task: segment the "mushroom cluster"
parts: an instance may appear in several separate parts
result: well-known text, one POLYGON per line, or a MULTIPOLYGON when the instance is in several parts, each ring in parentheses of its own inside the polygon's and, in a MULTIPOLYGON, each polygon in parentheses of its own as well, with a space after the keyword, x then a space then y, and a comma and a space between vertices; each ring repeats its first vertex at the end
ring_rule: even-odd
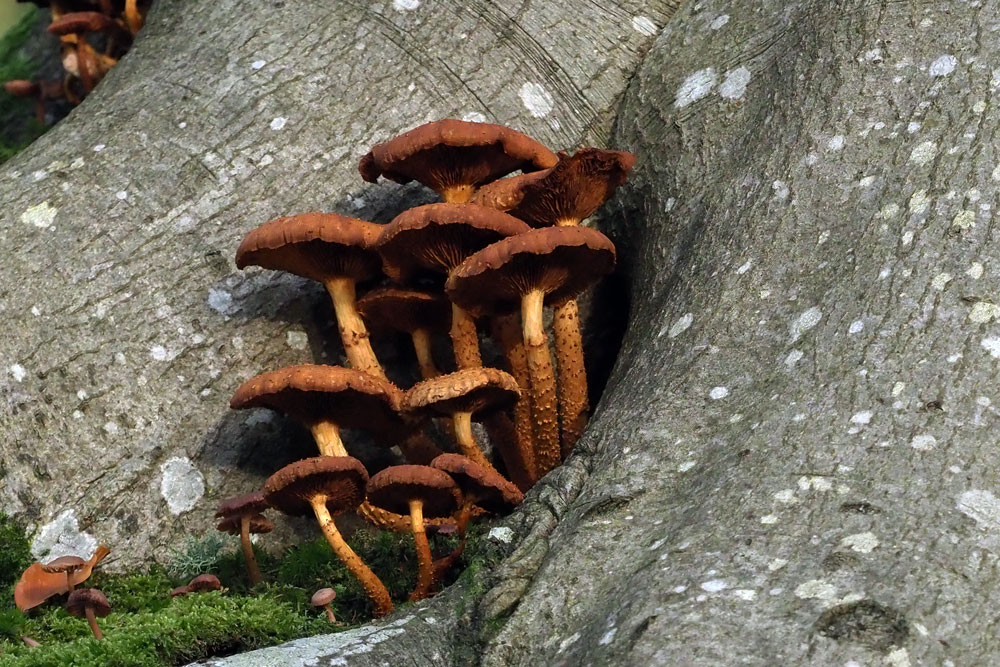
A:
MULTIPOLYGON (((431 595, 463 549, 467 524, 476 515, 507 512, 520 503, 524 492, 569 455, 587 423, 588 391, 576 297, 615 267, 615 245, 599 231, 579 225, 613 194, 633 166, 632 154, 591 148, 557 155, 528 135, 497 125, 447 119, 422 125, 376 147, 363 157, 358 169, 365 180, 418 181, 438 193, 444 201, 410 208, 384 224, 328 213, 310 212, 272 220, 247 233, 236 253, 236 264, 289 272, 322 283, 329 294, 348 366, 302 365, 269 371, 243 382, 230 401, 232 409, 269 408, 297 421, 311 431, 320 455, 290 464, 273 474, 264 485, 263 502, 285 514, 314 516, 331 547, 368 593, 378 617, 394 608, 386 587, 349 546, 333 522, 336 515, 354 512, 381 529, 412 532, 419 570, 411 601, 431 595), (370 335, 407 334, 421 379, 406 390, 389 379, 372 346, 370 335), (405 461, 370 476, 342 436, 357 429, 368 433, 377 444, 400 451, 405 461), (458 533, 461 543, 457 550, 435 560, 427 535, 428 528, 458 533), (433 339, 447 332, 452 353, 443 359, 433 339), (544 308, 553 307, 554 359, 544 308), (500 358, 502 352, 503 369, 484 366, 484 359, 500 358), (483 424, 490 444, 473 426, 474 421, 483 424), (427 425, 445 426, 450 438, 427 425)), ((246 532, 249 514, 226 513, 242 503, 238 498, 219 509, 233 532, 241 529, 252 581, 258 581, 246 532)), ((260 512, 259 502, 248 513, 260 512)))
POLYGON ((12 80, 4 83, 5 92, 13 96, 31 99, 35 102, 36 118, 39 123, 45 123, 47 102, 63 99, 74 105, 79 104, 82 100, 129 49, 135 36, 142 26, 151 0, 27 0, 38 6, 50 10, 52 21, 47 30, 59 38, 60 59, 65 72, 62 81, 40 81, 12 80))

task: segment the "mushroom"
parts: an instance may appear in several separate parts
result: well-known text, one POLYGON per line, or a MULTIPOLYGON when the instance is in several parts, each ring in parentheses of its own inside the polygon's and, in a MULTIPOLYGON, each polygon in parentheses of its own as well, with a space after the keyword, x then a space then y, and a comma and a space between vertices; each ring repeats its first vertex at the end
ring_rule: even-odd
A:
POLYGON ((559 158, 539 142, 511 128, 493 124, 444 119, 419 126, 373 148, 360 160, 359 171, 364 181, 375 183, 381 175, 400 184, 416 180, 439 193, 445 202, 460 203, 468 201, 478 187, 517 170, 527 172, 554 166, 559 158))
POLYGON ((260 534, 272 532, 274 524, 261 513, 268 508, 262 490, 252 493, 230 499, 224 502, 219 508, 215 516, 224 520, 217 525, 217 530, 234 535, 240 534, 241 546, 247 566, 248 575, 252 585, 257 585, 262 580, 250 540, 250 534, 260 534))
POLYGON ((445 289, 452 301, 476 314, 506 314, 520 309, 525 350, 528 359, 532 411, 535 425, 535 463, 537 474, 543 476, 560 462, 561 456, 556 399, 556 390, 548 337, 543 325, 543 306, 545 302, 560 303, 575 296, 615 266, 615 252, 613 243, 598 231, 583 227, 557 227, 538 229, 501 240, 469 257, 451 273, 445 289))
POLYGON ((171 598, 184 596, 188 595, 191 591, 187 584, 182 586, 178 586, 171 590, 170 595, 171 598))
POLYGON ((104 545, 99 545, 95 552, 83 567, 70 574, 54 572, 50 573, 45 571, 43 565, 39 563, 34 563, 25 570, 16 585, 14 591, 15 603, 19 610, 25 611, 38 605, 54 595, 61 594, 69 591, 71 585, 74 587, 89 578, 94 567, 110 553, 110 549, 104 545))
POLYGON ((86 617, 95 638, 99 640, 103 639, 103 635, 96 621, 97 617, 105 617, 110 613, 111 609, 106 597, 100 590, 91 588, 76 589, 70 594, 66 604, 66 611, 74 617, 86 617))
POLYGON ((451 304, 441 295, 421 290, 391 287, 382 287, 369 292, 357 301, 357 309, 369 326, 377 330, 395 330, 410 334, 422 378, 427 379, 441 374, 433 361, 430 333, 436 331, 447 331, 451 318, 451 304))
POLYGON ((286 514, 297 516, 314 514, 325 537, 337 556, 362 585, 373 603, 377 618, 393 611, 393 604, 385 586, 343 539, 334 522, 333 516, 356 509, 364 499, 369 476, 360 461, 350 456, 320 456, 299 461, 284 467, 268 478, 264 487, 267 500, 272 507, 286 514))
POLYGON ((31 648, 36 648, 42 645, 36 640, 26 635, 22 635, 21 638, 25 645, 31 648))
POLYGON ((333 214, 313 212, 272 220, 248 232, 236 252, 236 266, 241 269, 251 265, 293 273, 323 283, 332 300, 345 353, 353 368, 384 379, 385 374, 370 345, 368 332, 356 309, 356 283, 378 277, 381 272, 379 256, 368 247, 378 236, 382 226, 362 220, 333 214))
POLYGON ((332 588, 321 588, 314 593, 311 598, 311 604, 315 607, 319 607, 324 608, 330 624, 337 624, 335 616, 330 604, 336 597, 336 591, 332 588))
POLYGON ((131 40, 131 35, 118 23, 100 12, 82 11, 63 14, 52 22, 48 29, 50 33, 60 36, 63 50, 63 63, 67 71, 80 78, 85 91, 89 93, 110 69, 117 63, 116 59, 106 55, 97 53, 86 39, 86 33, 105 33, 109 39, 120 40, 131 40), (75 60, 71 54, 75 52, 75 60))
POLYGON ((84 559, 74 555, 66 555, 55 559, 46 564, 42 565, 41 569, 46 573, 55 574, 65 574, 67 591, 71 593, 74 589, 74 582, 69 578, 85 567, 88 563, 84 559))
POLYGON ((368 500, 375 506, 400 514, 409 513, 418 561, 418 583, 410 597, 411 602, 427 597, 433 581, 433 560, 424 525, 424 517, 445 517, 451 515, 460 501, 459 491, 454 481, 446 474, 429 466, 402 465, 386 468, 372 477, 368 485, 368 500))
POLYGON ((215 590, 222 590, 221 582, 216 575, 204 573, 195 577, 188 583, 187 588, 189 593, 204 592, 215 590))
MULTIPOLYGON (((475 194, 474 202, 507 212, 534 227, 577 225, 596 211, 626 179, 636 159, 630 152, 583 148, 574 155, 559 154, 560 162, 551 169, 500 180, 485 186, 475 194)), ((557 365, 560 380, 557 390, 562 431, 561 444, 563 459, 568 455, 586 425, 589 401, 577 302, 574 298, 554 306, 553 327, 557 365)))
MULTIPOLYGON (((402 405, 403 410, 419 415, 434 414, 452 416, 456 441, 463 455, 495 473, 494 469, 481 450, 475 439, 471 426, 473 419, 513 405, 520 398, 520 391, 513 377, 501 370, 490 368, 471 368, 444 375, 417 383, 404 394, 402 405)), ((518 452, 517 464, 527 468, 533 467, 531 452, 518 452)))
MULTIPOLYGON (((522 390, 522 395, 514 407, 513 431, 514 435, 513 441, 517 443, 517 451, 529 455, 521 466, 508 462, 505 452, 510 448, 506 447, 500 448, 512 480, 522 491, 529 489, 537 480, 537 471, 534 464, 534 437, 529 394, 530 380, 527 358, 518 313, 491 317, 491 335, 504 354, 512 376, 522 390)), ((486 423, 492 442, 510 442, 509 437, 495 437, 494 431, 506 431, 508 426, 503 420, 495 417, 486 423)))

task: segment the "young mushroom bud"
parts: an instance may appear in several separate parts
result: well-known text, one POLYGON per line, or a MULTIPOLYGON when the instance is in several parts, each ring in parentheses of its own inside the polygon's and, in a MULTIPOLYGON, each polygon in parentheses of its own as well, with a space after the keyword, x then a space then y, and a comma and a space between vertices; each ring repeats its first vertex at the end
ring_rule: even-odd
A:
POLYGON ((334 589, 330 588, 323 588, 316 591, 311 598, 311 604, 316 607, 324 608, 330 624, 337 624, 335 616, 330 604, 336 597, 336 593, 334 589))
POLYGON ((104 594, 99 589, 78 589, 71 593, 66 604, 66 609, 69 614, 78 617, 86 617, 92 631, 96 639, 102 639, 103 635, 96 621, 97 617, 105 617, 110 613, 111 608, 104 594))

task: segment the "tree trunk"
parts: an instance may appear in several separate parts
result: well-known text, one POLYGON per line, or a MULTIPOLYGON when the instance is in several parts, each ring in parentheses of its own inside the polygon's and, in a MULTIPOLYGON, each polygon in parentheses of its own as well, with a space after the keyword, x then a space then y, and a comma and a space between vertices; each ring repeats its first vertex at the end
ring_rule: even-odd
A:
POLYGON ((368 145, 427 119, 476 111, 563 147, 583 141, 637 152, 637 170, 603 220, 629 280, 630 322, 616 368, 575 454, 537 487, 507 524, 516 535, 501 563, 380 624, 284 646, 282 657, 364 665, 406 660, 418 664, 992 664, 1000 653, 995 624, 1000 523, 995 384, 1000 353, 996 300, 998 249, 992 220, 1000 171, 994 149, 998 3, 865 3, 708 0, 687 4, 667 22, 668 9, 536 2, 507 17, 491 4, 451 10, 429 2, 409 11, 239 5, 161 2, 133 52, 76 114, 10 165, 3 192, 4 312, 12 332, 0 345, 9 373, 2 450, 8 488, 3 507, 43 523, 67 508, 133 562, 152 557, 146 549, 207 526, 215 501, 260 479, 256 468, 232 475, 251 418, 226 416, 225 400, 239 381, 264 369, 310 360, 285 334, 308 326, 318 295, 274 274, 234 271, 231 252, 246 229, 280 214, 322 207, 380 220, 400 204, 397 186, 360 187, 352 166, 368 145), (210 491, 182 515, 193 474, 170 457, 189 457, 210 491), (175 477, 167 487, 187 490, 164 503, 161 467, 175 477), (663 29, 636 72, 640 52, 663 29))

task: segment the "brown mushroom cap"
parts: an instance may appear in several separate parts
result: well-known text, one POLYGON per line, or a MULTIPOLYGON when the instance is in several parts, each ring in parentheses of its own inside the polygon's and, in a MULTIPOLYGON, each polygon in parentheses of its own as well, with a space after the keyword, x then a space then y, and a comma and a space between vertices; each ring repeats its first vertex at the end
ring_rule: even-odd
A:
POLYGON ((256 491, 251 493, 231 498, 223 502, 216 513, 214 517, 238 517, 244 514, 257 514, 267 509, 268 507, 263 491, 256 491))
POLYGON ((42 570, 49 573, 71 573, 79 570, 87 565, 87 561, 80 557, 72 555, 67 555, 55 559, 41 566, 42 570))
POLYGON ((404 410, 419 413, 428 413, 448 416, 458 412, 468 412, 474 414, 487 413, 508 407, 517 402, 520 392, 516 380, 506 372, 493 368, 482 367, 466 369, 422 381, 410 388, 404 395, 402 406, 404 410))
POLYGON ((525 223, 500 211, 472 204, 436 203, 408 209, 383 228, 375 245, 392 277, 407 280, 427 274, 438 276, 448 273, 470 255, 501 239, 529 231, 530 227, 525 223))
MULTIPOLYGON (((255 514, 250 517, 248 529, 249 534, 265 534, 273 531, 274 527, 274 523, 262 514, 255 514)), ((224 518, 217 526, 218 531, 234 535, 240 534, 242 515, 237 515, 224 518)))
POLYGON ((48 31, 53 34, 58 35, 119 31, 124 32, 123 28, 112 19, 104 14, 96 11, 78 11, 63 14, 48 26, 48 31))
POLYGON ((263 489, 271 506, 286 514, 297 516, 313 514, 311 499, 317 496, 325 497, 327 509, 333 516, 355 509, 364 501, 368 475, 362 463, 353 457, 341 457, 321 456, 301 460, 284 467, 268 478, 263 489))
POLYGON ((18 79, 19 80, 10 80, 4 83, 3 87, 6 92, 16 97, 36 97, 41 91, 39 84, 31 81, 18 79))
POLYGON ((317 607, 321 607, 331 603, 336 597, 336 591, 331 588, 321 588, 314 593, 311 598, 311 604, 317 607))
POLYGON ((416 180, 439 192, 451 186, 465 185, 478 186, 517 170, 529 172, 554 166, 558 159, 554 153, 542 144, 522 133, 504 126, 451 119, 444 119, 419 126, 388 141, 375 146, 360 160, 359 171, 365 181, 376 183, 380 175, 399 183, 416 180))
POLYGON ((261 407, 273 409, 308 424, 321 420, 328 420, 343 428, 361 428, 386 437, 394 437, 407 428, 397 411, 401 398, 401 391, 390 382, 361 371, 336 366, 316 365, 300 365, 263 373, 243 383, 231 398, 230 407, 234 409, 261 407))
POLYGON ((82 617, 86 615, 86 610, 88 607, 92 609, 95 616, 100 617, 105 617, 110 613, 111 608, 105 595, 100 590, 91 588, 74 590, 69 596, 67 600, 66 607, 67 612, 76 617, 82 617))
POLYGON ((422 329, 429 331, 445 332, 450 328, 452 314, 450 302, 442 295, 420 290, 391 287, 383 287, 370 291, 357 301, 357 308, 367 325, 376 330, 393 330, 411 333, 415 330, 422 329))
POLYGON ((429 518, 450 516, 458 506, 460 499, 459 489, 455 483, 446 473, 428 466, 412 465, 401 465, 385 468, 370 479, 368 487, 368 500, 372 504, 392 512, 406 515, 410 513, 409 504, 411 500, 420 500, 423 504, 423 515, 429 518))
POLYGON ((187 586, 189 592, 199 592, 213 590, 221 590, 222 586, 220 581, 216 575, 208 574, 201 574, 192 579, 187 586))
POLYGON ((377 238, 382 226, 370 222, 329 213, 311 212, 272 220, 250 231, 242 241, 236 253, 236 266, 241 269, 251 265, 288 272, 322 282, 335 277, 350 277, 357 281, 367 280, 379 275, 381 270, 379 256, 368 247, 377 238))
POLYGON ((515 486, 496 473, 479 465, 467 457, 456 454, 447 453, 438 456, 431 462, 431 466, 448 474, 456 482, 464 496, 473 497, 475 504, 491 512, 500 513, 519 505, 523 499, 523 493, 515 486))
POLYGON ((182 585, 184 586, 179 586, 171 590, 170 595, 171 598, 184 596, 188 595, 191 591, 187 585, 182 585))
POLYGON ((546 227, 501 240, 470 256, 452 272, 446 284, 446 291, 453 302, 475 315, 512 313, 520 308, 521 298, 528 290, 539 289, 546 293, 545 303, 556 304, 574 297, 604 275, 612 271, 615 264, 615 246, 606 236, 594 229, 573 226, 569 227, 546 227))
POLYGON ((582 220, 590 216, 605 202, 626 179, 636 159, 631 153, 593 148, 583 148, 572 157, 560 152, 560 162, 551 169, 501 180, 487 185, 477 192, 472 201, 504 211, 534 227, 554 225, 561 220, 582 220))

